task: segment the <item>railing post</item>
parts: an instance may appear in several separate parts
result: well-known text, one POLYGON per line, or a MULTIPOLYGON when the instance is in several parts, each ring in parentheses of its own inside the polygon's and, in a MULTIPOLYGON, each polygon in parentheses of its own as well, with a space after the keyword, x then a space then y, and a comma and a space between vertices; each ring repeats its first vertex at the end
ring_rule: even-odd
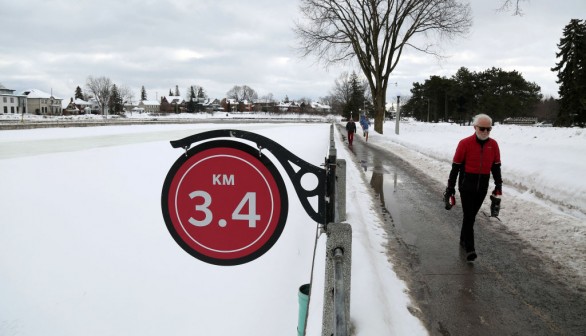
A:
POLYGON ((328 157, 326 161, 327 179, 327 190, 326 197, 327 195, 326 227, 330 222, 334 222, 336 217, 336 161, 336 157, 337 153, 335 147, 333 123, 330 129, 330 143, 328 157))
POLYGON ((334 251, 334 276, 335 280, 334 287, 334 303, 335 307, 334 322, 334 336, 347 336, 348 332, 347 324, 346 305, 346 293, 344 285, 343 266, 343 258, 344 254, 342 249, 338 247, 334 251))
POLYGON ((342 222, 346 221, 347 217, 346 212, 346 161, 343 159, 338 159, 336 162, 336 185, 335 189, 336 193, 335 200, 336 202, 335 207, 335 222, 342 222))
POLYGON ((349 332, 350 318, 351 269, 352 253, 352 232, 350 224, 344 223, 332 223, 327 228, 325 279, 323 316, 322 325, 322 336, 341 335, 347 335, 349 332), (345 326, 341 329, 346 330, 346 334, 337 334, 338 322, 345 326), (344 279, 339 282, 339 278, 344 279))

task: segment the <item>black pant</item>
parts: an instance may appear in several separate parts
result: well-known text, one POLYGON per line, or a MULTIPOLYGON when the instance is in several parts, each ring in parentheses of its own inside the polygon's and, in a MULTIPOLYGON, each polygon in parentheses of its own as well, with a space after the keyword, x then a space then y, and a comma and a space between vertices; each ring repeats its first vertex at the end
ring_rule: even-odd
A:
POLYGON ((467 252, 475 251, 474 242, 474 225, 476 216, 482 205, 487 193, 486 189, 485 191, 476 192, 464 191, 460 191, 461 201, 463 212, 463 220, 460 238, 460 241, 464 246, 467 252))

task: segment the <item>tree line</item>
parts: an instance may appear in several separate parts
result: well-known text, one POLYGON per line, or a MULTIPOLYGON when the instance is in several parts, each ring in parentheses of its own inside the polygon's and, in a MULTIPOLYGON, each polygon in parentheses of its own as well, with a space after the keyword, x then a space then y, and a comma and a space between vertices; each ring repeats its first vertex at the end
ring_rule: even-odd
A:
MULTIPOLYGON (((559 44, 559 52, 555 54, 559 61, 551 70, 558 72, 559 99, 543 96, 538 85, 523 78, 522 74, 516 71, 506 71, 495 67, 482 71, 474 72, 462 66, 451 78, 432 76, 422 83, 416 82, 410 91, 411 95, 401 107, 401 115, 414 117, 418 120, 433 122, 444 121, 469 122, 473 116, 479 113, 490 114, 495 122, 502 122, 507 118, 530 117, 562 127, 575 126, 586 127, 586 22, 582 20, 572 20, 565 28, 559 44)), ((346 118, 357 115, 363 111, 376 118, 368 83, 356 74, 343 73, 336 81, 330 94, 325 100, 329 101, 334 111, 346 118)))
MULTIPOLYGON (((108 113, 113 114, 121 114, 125 109, 125 105, 129 103, 134 103, 134 94, 128 87, 115 84, 110 78, 103 76, 98 77, 88 76, 85 87, 85 92, 77 85, 74 95, 75 99, 80 99, 85 100, 94 99, 99 107, 101 114, 105 114, 107 109, 108 113)), ((244 102, 255 103, 256 111, 270 112, 279 110, 276 106, 273 94, 270 93, 259 98, 258 93, 254 89, 247 85, 234 85, 231 89, 226 92, 226 95, 221 102, 224 107, 230 106, 230 101, 237 107, 237 111, 244 111, 244 102)), ((167 102, 170 108, 169 112, 173 112, 177 113, 185 111, 191 113, 204 111, 202 103, 209 99, 208 95, 203 87, 196 85, 192 85, 187 88, 187 93, 184 97, 180 98, 182 104, 167 102)), ((311 108, 312 99, 303 97, 297 100, 297 105, 296 110, 301 113, 308 112, 306 113, 314 112, 311 108)), ((163 105, 165 99, 172 97, 182 97, 177 84, 174 89, 170 89, 167 97, 161 95, 160 102, 163 105)), ((142 86, 140 92, 140 101, 148 101, 148 96, 145 87, 142 86)), ((290 102, 287 94, 282 102, 287 103, 290 102)))
POLYGON ((412 96, 401 108, 402 114, 412 116, 419 120, 436 122, 441 121, 459 121, 463 123, 468 121, 476 114, 485 113, 491 116, 495 122, 500 122, 509 117, 527 117, 532 116, 535 108, 542 98, 541 89, 537 84, 526 81, 518 71, 505 71, 499 68, 493 68, 478 72, 472 72, 463 66, 451 78, 432 76, 423 83, 413 83, 412 96))
MULTIPOLYGON (((369 95, 374 117, 374 130, 382 135, 386 108, 386 95, 388 87, 393 84, 390 76, 397 65, 404 50, 410 48, 429 55, 440 56, 437 46, 441 38, 453 38, 464 35, 469 29, 472 23, 470 7, 467 2, 453 1, 401 0, 393 1, 345 0, 335 1, 301 0, 299 7, 303 17, 296 25, 295 32, 299 41, 299 50, 302 57, 313 56, 320 62, 329 65, 342 62, 355 61, 368 85, 368 90, 363 96, 369 95)), ((420 119, 433 121, 453 119, 464 120, 476 112, 487 112, 500 121, 506 116, 521 116, 532 113, 537 113, 553 120, 556 126, 586 126, 586 29, 582 20, 572 20, 565 29, 559 45, 560 51, 556 56, 562 59, 550 70, 558 72, 559 100, 547 99, 541 100, 540 88, 533 83, 527 83, 517 71, 506 72, 496 67, 477 73, 462 69, 451 78, 433 77, 423 83, 414 85, 413 96, 405 108, 420 119), (554 118, 550 116, 551 111, 558 111, 554 118), (463 86, 466 82, 473 86, 463 86)), ((338 92, 336 83, 335 94, 329 96, 333 103, 344 102, 335 110, 347 117, 348 107, 361 99, 349 99, 351 92, 338 92)), ((500 0, 500 11, 512 11, 514 15, 521 15, 520 0, 500 0)))

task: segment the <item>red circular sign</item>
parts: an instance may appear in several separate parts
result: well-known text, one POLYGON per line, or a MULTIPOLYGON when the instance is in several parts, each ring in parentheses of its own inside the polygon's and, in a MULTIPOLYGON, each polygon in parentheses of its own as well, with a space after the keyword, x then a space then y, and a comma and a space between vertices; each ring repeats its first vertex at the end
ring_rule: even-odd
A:
POLYGON ((279 237, 285 225, 288 208, 288 198, 282 178, 275 166, 263 155, 259 155, 259 151, 241 142, 221 140, 204 143, 189 150, 187 154, 179 158, 169 171, 163 187, 162 200, 163 214, 169 231, 178 244, 194 257, 209 263, 221 265, 237 265, 256 259, 269 250, 279 237))

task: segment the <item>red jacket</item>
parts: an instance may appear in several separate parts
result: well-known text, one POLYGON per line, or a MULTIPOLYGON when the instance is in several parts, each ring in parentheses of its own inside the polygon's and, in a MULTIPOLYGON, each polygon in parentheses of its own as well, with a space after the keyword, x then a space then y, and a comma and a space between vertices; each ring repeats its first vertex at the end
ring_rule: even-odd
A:
POLYGON ((462 139, 458 145, 455 153, 448 183, 449 188, 454 188, 456 183, 456 178, 458 178, 458 187, 462 191, 486 192, 488 188, 491 171, 496 184, 499 188, 502 184, 501 172, 500 151, 498 144, 494 139, 490 138, 483 141, 478 139, 475 133, 472 136, 462 139))
POLYGON ((459 164, 464 164, 464 173, 483 174, 490 174, 493 163, 500 164, 500 151, 497 142, 489 137, 483 145, 477 139, 476 135, 474 133, 472 136, 462 139, 459 143, 452 162, 459 164))

